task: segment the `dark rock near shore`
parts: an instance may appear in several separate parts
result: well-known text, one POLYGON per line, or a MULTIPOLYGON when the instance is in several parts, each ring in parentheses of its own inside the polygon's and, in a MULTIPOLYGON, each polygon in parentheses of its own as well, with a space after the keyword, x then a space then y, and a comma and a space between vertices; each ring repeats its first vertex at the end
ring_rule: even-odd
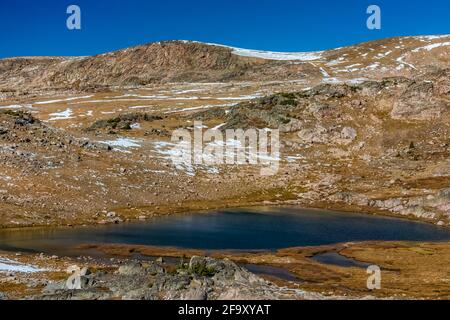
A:
POLYGON ((122 299, 145 300, 176 299, 181 300, 248 299, 265 299, 284 298, 285 293, 279 288, 258 277, 228 260, 221 260, 205 257, 192 257, 189 263, 172 266, 154 262, 133 262, 120 266, 116 271, 104 271, 82 276, 81 290, 68 290, 64 281, 49 284, 44 290, 40 299, 122 299))
POLYGON ((145 121, 146 122, 150 122, 164 119, 160 116, 156 115, 152 115, 145 113, 125 113, 113 118, 102 120, 97 121, 88 129, 91 130, 107 129, 110 130, 131 130, 132 124, 145 121))

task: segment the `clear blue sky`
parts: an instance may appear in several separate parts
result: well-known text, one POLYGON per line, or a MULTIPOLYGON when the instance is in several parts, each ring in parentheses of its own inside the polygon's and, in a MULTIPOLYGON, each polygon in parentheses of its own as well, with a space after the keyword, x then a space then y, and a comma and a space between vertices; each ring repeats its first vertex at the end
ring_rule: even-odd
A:
POLYGON ((154 41, 176 39, 194 40, 224 44, 246 48, 279 51, 306 51, 332 48, 390 36, 430 34, 450 34, 450 0, 291 0, 70 0, 0 0, 0 57, 35 55, 91 55, 154 41), (71 4, 79 5, 82 12, 82 30, 71 31, 66 28, 66 9, 71 4), (378 4, 382 10, 382 29, 373 31, 366 28, 366 9, 371 4, 378 4))

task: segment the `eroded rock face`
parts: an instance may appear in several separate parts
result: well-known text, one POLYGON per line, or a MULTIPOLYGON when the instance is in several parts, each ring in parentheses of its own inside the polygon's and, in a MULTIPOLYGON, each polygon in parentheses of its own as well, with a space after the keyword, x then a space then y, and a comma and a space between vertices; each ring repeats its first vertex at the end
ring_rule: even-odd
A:
POLYGON ((369 197, 362 194, 347 192, 339 192, 330 197, 330 200, 356 205, 362 207, 371 207, 390 212, 397 215, 410 216, 421 219, 425 219, 430 221, 434 221, 439 226, 447 225, 450 218, 450 205, 449 190, 447 189, 437 190, 438 191, 429 190, 422 196, 399 198, 377 199, 372 199, 369 197))
POLYGON ((194 300, 239 299, 274 299, 299 298, 303 293, 280 288, 262 279, 247 271, 228 260, 218 260, 207 257, 199 257, 193 256, 190 261, 175 268, 164 267, 156 262, 136 262, 121 266, 116 271, 92 273, 84 276, 86 278, 80 290, 70 290, 61 282, 48 284, 40 298, 47 299, 119 299, 148 300, 171 299, 194 300))
POLYGON ((431 120, 440 117, 445 108, 445 103, 437 97, 433 83, 428 82, 423 82, 419 83, 414 83, 402 93, 398 101, 395 102, 391 114, 392 118, 397 119, 422 120, 431 120))

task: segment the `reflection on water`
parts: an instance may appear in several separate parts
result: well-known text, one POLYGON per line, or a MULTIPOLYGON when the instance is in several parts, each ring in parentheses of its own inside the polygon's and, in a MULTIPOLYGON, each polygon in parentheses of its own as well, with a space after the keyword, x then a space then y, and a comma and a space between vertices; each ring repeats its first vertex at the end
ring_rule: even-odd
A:
POLYGON ((299 283, 303 281, 287 270, 282 268, 275 267, 266 265, 248 264, 241 264, 241 267, 243 267, 249 271, 255 274, 260 275, 265 275, 274 277, 285 280, 299 283))
POLYGON ((336 252, 327 252, 325 253, 321 253, 314 256, 311 258, 314 260, 321 263, 334 265, 344 267, 351 267, 366 268, 370 266, 372 264, 359 261, 342 255, 336 252))
POLYGON ((75 255, 81 253, 73 248, 80 244, 97 243, 108 243, 135 244, 212 250, 221 249, 244 250, 271 250, 289 247, 322 245, 342 242, 372 240, 396 240, 429 241, 450 240, 450 230, 427 224, 398 219, 360 214, 335 212, 294 208, 262 208, 225 210, 204 214, 196 214, 159 218, 149 222, 129 223, 119 225, 69 228, 47 228, 28 230, 0 230, 0 249, 15 251, 34 251, 62 255, 75 255))

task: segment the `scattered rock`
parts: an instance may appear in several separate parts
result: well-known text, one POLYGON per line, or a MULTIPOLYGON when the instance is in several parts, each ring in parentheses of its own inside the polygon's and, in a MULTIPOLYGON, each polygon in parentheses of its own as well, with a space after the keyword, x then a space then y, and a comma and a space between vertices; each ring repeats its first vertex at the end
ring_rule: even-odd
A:
POLYGON ((106 216, 109 218, 113 218, 116 217, 116 213, 114 212, 108 212, 106 216))

